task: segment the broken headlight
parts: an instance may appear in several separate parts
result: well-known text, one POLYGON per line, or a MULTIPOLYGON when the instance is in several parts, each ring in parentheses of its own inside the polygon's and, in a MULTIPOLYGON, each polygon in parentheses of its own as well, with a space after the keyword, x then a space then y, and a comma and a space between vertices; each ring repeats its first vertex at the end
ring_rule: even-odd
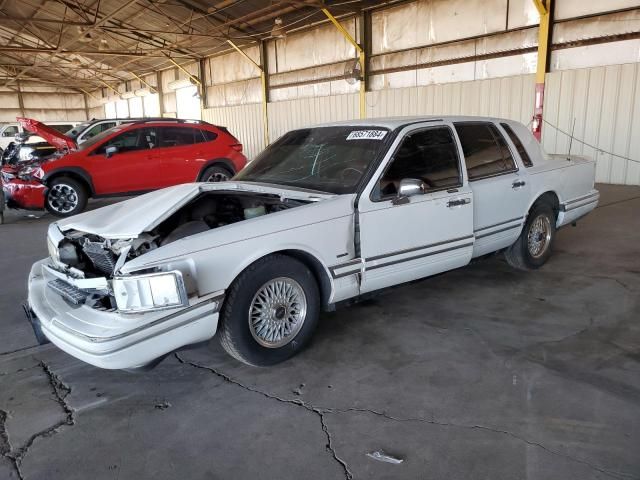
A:
POLYGON ((122 277, 115 277, 112 282, 112 287, 118 310, 129 313, 159 310, 183 306, 188 306, 188 299, 182 276, 179 271, 166 272, 122 277))
POLYGON ((54 242, 48 235, 47 237, 47 244, 49 256, 53 259, 56 263, 60 261, 59 251, 58 247, 54 242))
POLYGON ((31 166, 21 169, 17 176, 21 179, 27 181, 34 180, 39 180, 43 177, 43 172, 41 168, 36 166, 31 166))

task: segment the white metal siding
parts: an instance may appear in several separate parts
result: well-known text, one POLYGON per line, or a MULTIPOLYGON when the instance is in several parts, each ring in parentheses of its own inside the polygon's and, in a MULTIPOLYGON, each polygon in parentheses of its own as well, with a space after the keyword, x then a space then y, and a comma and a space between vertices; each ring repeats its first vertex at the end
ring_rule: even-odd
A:
POLYGON ((269 124, 271 141, 275 140, 287 131, 297 128, 321 123, 358 118, 359 114, 358 94, 350 94, 324 97, 312 97, 269 103, 269 124))
POLYGON ((512 119, 527 124, 532 117, 535 82, 533 74, 510 77, 433 85, 408 88, 381 90, 367 93, 367 116, 372 117, 398 116, 405 115, 451 115, 455 114, 466 115, 494 116, 512 119))
MULTIPOLYGON (((543 126, 543 146, 548 153, 569 153, 569 136, 559 131, 571 132, 575 118, 574 139, 570 153, 589 156, 597 160, 597 182, 640 185, 640 142, 633 140, 640 137, 640 63, 629 64, 553 72, 547 75, 545 98, 544 119, 550 123, 543 126), (618 158, 603 152, 611 152, 631 159, 618 158), (581 141, 597 146, 597 150, 585 145, 581 141)), ((514 119, 528 126, 532 118, 535 81, 533 74, 509 77, 406 88, 390 89, 368 92, 366 97, 368 117, 452 114, 492 116, 514 119)), ((358 94, 348 94, 273 102, 269 104, 269 123, 271 142, 291 129, 327 122, 359 118, 358 94)), ((244 144, 247 157, 251 159, 264 147, 261 104, 205 109, 203 119, 227 126, 244 144)))
POLYGON ((570 153, 587 155, 597 160, 596 177, 597 182, 636 185, 640 183, 640 144, 637 140, 640 136, 640 92, 639 63, 553 72, 547 75, 545 95, 544 118, 553 125, 543 125, 543 146, 548 153, 569 153, 569 135, 573 129, 573 140, 570 153), (633 159, 629 160, 613 156, 606 152, 633 159), (581 142, 596 146, 596 150, 581 142))
POLYGON ((203 109, 202 119, 214 124, 227 127, 232 134, 242 143, 245 156, 251 160, 264 148, 264 140, 263 121, 262 104, 249 104, 236 106, 203 109))

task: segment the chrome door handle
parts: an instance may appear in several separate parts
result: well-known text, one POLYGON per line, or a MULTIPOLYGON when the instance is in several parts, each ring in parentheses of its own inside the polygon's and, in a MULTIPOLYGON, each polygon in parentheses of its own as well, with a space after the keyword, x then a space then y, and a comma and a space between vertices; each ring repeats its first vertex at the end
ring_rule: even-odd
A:
POLYGON ((517 188, 523 187, 526 183, 525 181, 519 180, 521 181, 516 181, 512 183, 512 188, 516 189, 517 188))
POLYGON ((471 199, 469 198, 462 198, 464 199, 460 199, 452 200, 447 203, 447 207, 452 208, 458 206, 466 205, 471 203, 471 199))

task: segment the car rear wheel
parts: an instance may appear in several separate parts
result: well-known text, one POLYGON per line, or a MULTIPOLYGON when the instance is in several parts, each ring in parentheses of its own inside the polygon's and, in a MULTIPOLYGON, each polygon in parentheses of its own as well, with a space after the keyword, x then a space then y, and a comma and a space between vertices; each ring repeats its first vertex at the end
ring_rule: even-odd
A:
POLYGON ((299 352, 310 340, 317 326, 320 308, 318 287, 312 272, 301 262, 285 255, 275 254, 259 260, 246 269, 234 282, 228 291, 226 301, 222 312, 218 334, 219 340, 223 347, 230 355, 244 363, 256 366, 268 366, 284 361, 299 352))
POLYGON ((524 227, 518 240, 505 251, 505 257, 508 263, 512 266, 519 269, 526 270, 536 269, 542 266, 550 257, 555 236, 556 231, 555 227, 556 219, 552 204, 544 200, 540 200, 534 204, 529 213, 524 227))
POLYGON ((201 181, 206 182, 219 182, 228 181, 233 175, 226 168, 219 166, 211 166, 206 169, 201 176, 201 181))
POLYGON ((55 179, 50 183, 45 200, 46 209, 55 216, 66 217, 77 214, 83 211, 86 206, 88 197, 85 187, 81 183, 74 179, 69 177, 60 177, 55 179))

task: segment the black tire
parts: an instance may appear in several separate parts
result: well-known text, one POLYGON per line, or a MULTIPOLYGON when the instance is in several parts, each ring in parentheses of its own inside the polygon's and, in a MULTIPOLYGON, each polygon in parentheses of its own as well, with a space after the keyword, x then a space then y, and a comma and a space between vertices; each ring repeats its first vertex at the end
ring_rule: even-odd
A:
POLYGON ((45 200, 45 208, 53 215, 59 217, 69 217, 80 213, 85 209, 88 198, 87 190, 84 184, 70 177, 61 176, 54 179, 49 184, 45 200))
MULTIPOLYGON (((256 261, 239 275, 227 292, 227 296, 222 310, 218 334, 219 341, 224 349, 232 356, 243 363, 254 366, 267 366, 279 363, 295 355, 308 344, 317 326, 320 309, 320 298, 318 286, 312 273, 302 262, 282 254, 273 254, 256 261), (292 284, 297 285, 296 290, 304 292, 305 312, 298 330, 283 338, 287 343, 281 346, 260 344, 259 341, 265 342, 264 338, 260 339, 256 330, 250 326, 254 300, 260 301, 258 294, 269 282, 276 282, 282 279, 293 280, 292 284)), ((282 307, 285 316, 287 311, 284 307, 274 306, 270 309, 275 317, 282 307)), ((289 320, 276 318, 273 322, 289 320)))
POLYGON ((544 265, 551 255, 556 232, 556 216, 552 204, 542 198, 534 204, 529 212, 525 225, 517 241, 505 251, 505 257, 507 261, 512 267, 523 270, 531 270, 536 269, 544 265), (533 245, 530 245, 530 235, 533 240, 533 245), (536 245, 540 245, 539 250, 537 250, 536 245), (539 229, 540 225, 542 225, 542 230, 539 229))
POLYGON ((227 181, 233 177, 233 173, 227 168, 223 166, 218 165, 214 165, 206 168, 200 176, 200 182, 218 182, 227 181))

